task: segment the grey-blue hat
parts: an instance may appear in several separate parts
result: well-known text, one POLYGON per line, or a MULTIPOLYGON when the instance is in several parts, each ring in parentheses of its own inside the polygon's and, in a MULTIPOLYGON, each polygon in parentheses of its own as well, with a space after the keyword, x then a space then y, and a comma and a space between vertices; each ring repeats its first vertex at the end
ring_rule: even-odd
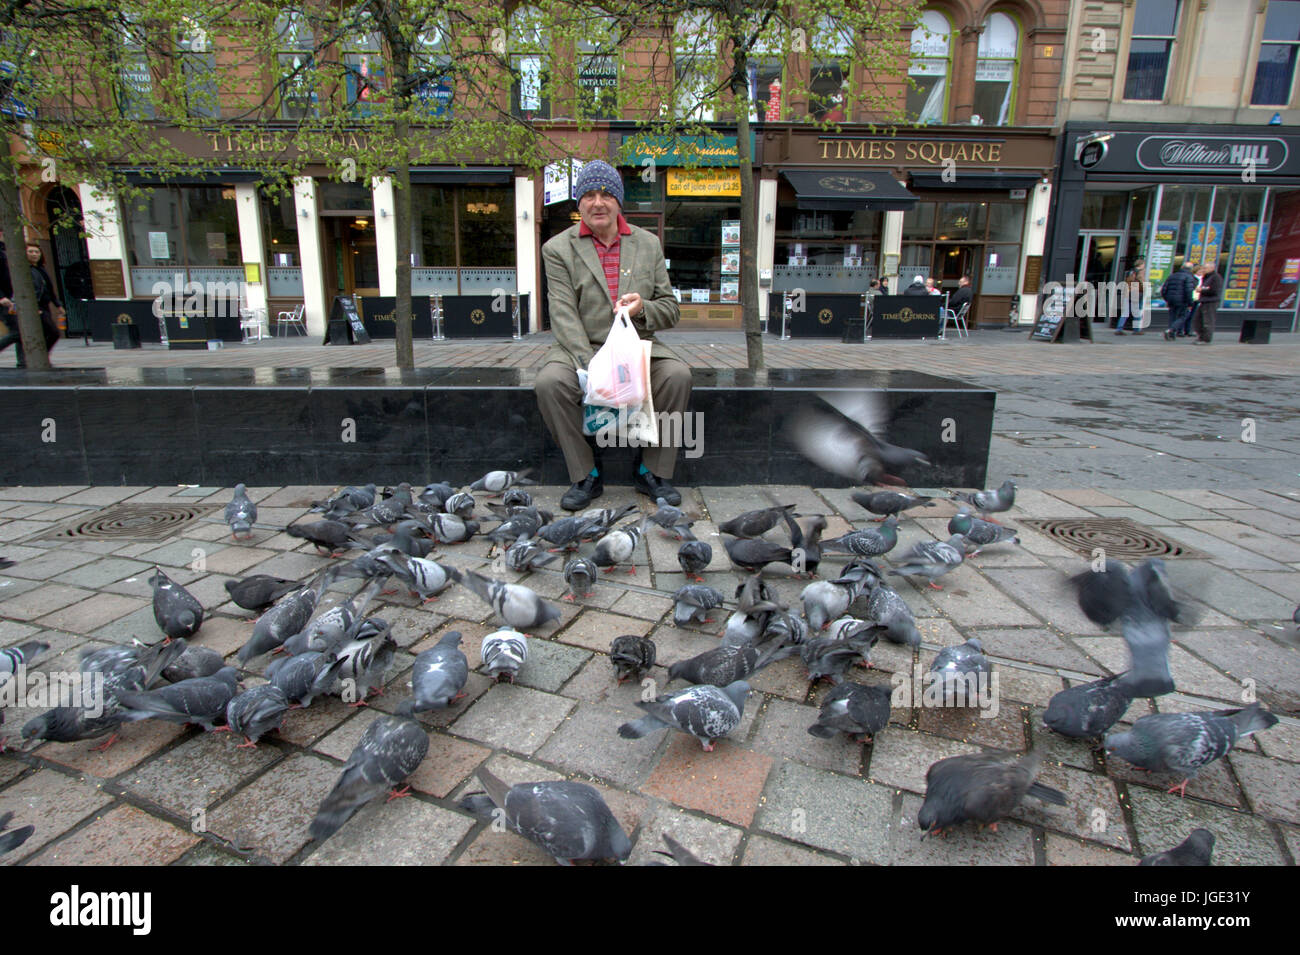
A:
POLYGON ((600 160, 593 160, 585 163, 579 172, 575 184, 574 193, 578 200, 589 191, 600 189, 613 196, 622 208, 624 201, 624 192, 622 178, 618 171, 608 163, 600 160))

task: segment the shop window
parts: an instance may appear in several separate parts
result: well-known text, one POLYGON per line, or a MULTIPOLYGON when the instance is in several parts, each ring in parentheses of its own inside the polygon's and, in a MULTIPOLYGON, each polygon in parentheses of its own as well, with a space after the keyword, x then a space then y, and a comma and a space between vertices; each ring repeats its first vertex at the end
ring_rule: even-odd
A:
POLYGON ((457 198, 460 267, 489 267, 512 268, 516 265, 514 217, 514 192, 512 187, 460 187, 456 189, 457 198))
POLYGON ((1300 190, 1273 190, 1263 216, 1266 227, 1263 247, 1260 257, 1260 275, 1256 304, 1259 308, 1296 310, 1297 292, 1300 287, 1300 190))
POLYGON ((835 123, 845 122, 849 119, 850 107, 849 99, 851 70, 852 38, 847 28, 838 19, 824 14, 811 38, 812 64, 810 72, 808 115, 814 120, 835 123))
POLYGON ((990 242, 1013 242, 1017 243, 1021 242, 1025 210, 1023 204, 1001 202, 988 204, 988 238, 990 242))
POLYGON ((679 290, 683 303, 692 302, 693 292, 708 292, 710 302, 720 302, 723 281, 738 281, 738 272, 724 271, 723 250, 723 223, 740 219, 740 206, 722 202, 702 200, 674 202, 670 200, 665 203, 663 242, 664 254, 670 263, 669 274, 673 287, 679 290))
POLYGON ((345 92, 347 108, 356 116, 363 117, 372 115, 376 112, 382 97, 386 79, 380 35, 374 27, 371 15, 365 10, 357 15, 355 27, 345 41, 343 64, 345 68, 345 92))
POLYGON ((289 11, 276 18, 275 33, 280 78, 278 87, 280 100, 279 117, 286 120, 298 120, 317 117, 318 113, 318 96, 314 87, 314 59, 312 53, 315 39, 306 17, 300 11, 289 11))
POLYGON ((135 296, 150 296, 155 282, 173 283, 178 274, 182 280, 236 282, 242 281, 241 257, 234 186, 167 186, 146 189, 143 194, 123 202, 123 218, 135 296))
POLYGON ((150 120, 157 117, 153 101, 153 80, 146 52, 144 31, 137 14, 123 11, 119 25, 120 46, 118 78, 116 89, 118 110, 123 117, 135 120, 150 120))
POLYGON ((973 202, 949 202, 939 204, 936 234, 939 241, 959 241, 969 239, 983 239, 985 230, 986 204, 973 202))
POLYGON ((716 28, 712 19, 706 12, 696 11, 680 17, 674 29, 674 80, 673 105, 675 117, 682 121, 711 122, 714 118, 718 82, 717 71, 719 48, 716 28))
POLYGON ((510 66, 512 75, 511 96, 512 115, 530 120, 551 118, 551 107, 549 93, 549 38, 546 33, 541 13, 535 6, 523 5, 514 10, 509 19, 510 66))
POLYGON ((920 201, 916 203, 913 208, 904 212, 902 232, 902 239, 933 239, 934 233, 936 203, 920 201))
POLYGON ((947 97, 951 66, 950 52, 952 27, 945 15, 937 10, 930 9, 923 11, 920 24, 911 34, 911 59, 909 67, 909 87, 906 99, 906 111, 910 120, 919 124, 940 124, 947 120, 947 97))
POLYGON ((454 268, 458 264, 456 259, 455 192, 454 188, 432 185, 413 185, 412 190, 412 234, 419 237, 419 243, 412 243, 416 254, 413 266, 429 268, 454 268))
POLYGON ((1124 228, 1127 203, 1126 193, 1108 193, 1088 192, 1084 197, 1081 214, 1080 228, 1084 230, 1120 230, 1124 228))
POLYGON ((748 60, 750 107, 750 121, 776 121, 782 119, 784 94, 782 85, 783 65, 779 58, 769 57, 748 60))
POLYGON ((579 112, 581 116, 599 119, 617 119, 619 114, 618 105, 619 71, 618 47, 619 33, 617 24, 612 18, 602 17, 584 24, 584 32, 577 42, 577 86, 579 98, 579 112))
POLYGON ((259 197, 267 266, 266 285, 268 296, 272 298, 301 298, 303 290, 295 197, 292 191, 284 190, 272 194, 264 192, 259 197))
POLYGON ((1288 105, 1291 100, 1297 53, 1300 48, 1300 3, 1295 0, 1271 0, 1267 8, 1264 30, 1250 102, 1254 105, 1288 105))
POLYGON ((1181 0, 1137 0, 1130 43, 1125 83, 1124 98, 1129 100, 1160 101, 1164 100, 1167 78, 1176 36, 1181 0))
POLYGON ((413 96, 421 105, 425 113, 432 119, 450 120, 452 116, 455 82, 451 71, 452 59, 448 52, 446 30, 436 24, 418 35, 413 49, 416 68, 420 75, 413 89, 413 96))
POLYGON ((1019 25, 1010 15, 998 12, 986 18, 979 38, 972 122, 978 118, 983 124, 1002 126, 1012 123, 1014 116, 1016 85, 1020 39, 1019 25))
POLYGON ((177 40, 177 49, 181 72, 184 78, 185 96, 187 115, 193 118, 220 118, 220 109, 215 56, 211 48, 212 39, 203 23, 186 18, 177 40))

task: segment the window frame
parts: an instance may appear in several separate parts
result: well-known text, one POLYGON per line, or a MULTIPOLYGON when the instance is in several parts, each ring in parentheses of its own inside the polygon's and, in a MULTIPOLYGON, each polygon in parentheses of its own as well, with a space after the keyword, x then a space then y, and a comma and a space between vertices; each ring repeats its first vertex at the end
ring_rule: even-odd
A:
POLYGON ((553 118, 554 105, 551 101, 548 88, 552 74, 552 63, 551 38, 543 32, 544 19, 538 11, 537 32, 532 36, 521 36, 521 27, 531 27, 521 18, 528 15, 524 12, 537 10, 534 5, 524 2, 515 7, 508 17, 506 61, 511 78, 510 89, 510 114, 514 117, 528 121, 546 121, 553 118), (533 115, 526 116, 522 104, 523 85, 522 80, 523 75, 519 65, 526 58, 537 58, 541 61, 538 73, 538 109, 526 111, 533 115))
POLYGON ((1014 57, 1002 57, 980 56, 977 42, 975 74, 974 82, 976 91, 980 82, 978 78, 980 64, 985 61, 1000 63, 1010 60, 1012 64, 1010 84, 1010 95, 1006 123, 990 124, 984 115, 974 113, 974 94, 972 98, 972 115, 981 115, 982 125, 994 125, 999 128, 1016 125, 1016 112, 1019 102, 1020 63, 1024 50, 1024 26, 1019 17, 1007 10, 993 10, 987 14, 981 26, 981 41, 991 19, 995 15, 1005 15, 1015 29, 1016 40, 1014 57))
POLYGON ((296 8, 288 8, 278 14, 273 26, 275 43, 277 72, 276 89, 278 102, 276 120, 299 122, 306 119, 320 118, 319 92, 313 79, 316 67, 314 53, 315 33, 305 12, 296 8), (308 92, 310 101, 303 116, 286 115, 286 111, 290 108, 287 101, 292 94, 306 100, 302 93, 290 94, 291 88, 308 92), (286 76, 285 59, 302 57, 306 61, 303 66, 291 68, 286 76), (290 76, 297 70, 301 70, 296 84, 290 84, 290 76), (308 38, 304 41, 300 32, 305 29, 308 38))
POLYGON ((700 81, 695 88, 703 90, 717 85, 717 65, 721 50, 721 37, 715 18, 705 11, 696 10, 684 14, 673 24, 671 32, 673 63, 673 81, 670 105, 674 119, 684 122, 707 123, 716 121, 720 110, 701 101, 693 110, 685 111, 679 99, 684 76, 696 76, 700 81), (683 37, 692 35, 700 39, 685 41, 683 37), (709 64, 715 64, 712 73, 707 68, 709 64), (689 64, 683 72, 682 63, 689 64))
POLYGON ((804 115, 804 121, 840 123, 852 121, 856 104, 853 92, 853 78, 855 65, 853 41, 844 36, 845 26, 830 14, 823 14, 810 39, 807 56, 808 62, 807 93, 804 115), (840 89, 844 91, 843 100, 839 106, 843 114, 843 119, 826 120, 825 115, 833 108, 827 103, 821 117, 813 115, 814 101, 821 103, 824 99, 821 94, 815 94, 812 88, 815 78, 820 71, 831 67, 839 69, 841 77, 840 89))
MULTIPOLYGON (((1297 77, 1300 71, 1300 40, 1271 40, 1266 36, 1268 14, 1274 7, 1270 4, 1259 27, 1259 41, 1254 52, 1254 77, 1246 94, 1246 106, 1264 109, 1276 109, 1290 108, 1296 97, 1297 77), (1291 75, 1285 103, 1255 103, 1255 88, 1258 83, 1259 68, 1265 46, 1282 46, 1292 48, 1291 75)), ((1279 3, 1287 0, 1278 0, 1279 3)))
POLYGON ((1119 99, 1124 102, 1135 103, 1163 103, 1168 100, 1170 80, 1175 71, 1175 59, 1178 51, 1179 41, 1178 36, 1183 24, 1184 0, 1173 0, 1175 7, 1173 33, 1169 35, 1159 34, 1134 34, 1133 29, 1138 13, 1138 7, 1144 0, 1134 0, 1127 39, 1125 45, 1124 78, 1119 87, 1119 99), (1134 40, 1163 40, 1168 42, 1166 65, 1159 98, 1154 99, 1144 98, 1140 99, 1128 97, 1128 87, 1134 40))
MULTIPOLYGON (((909 37, 908 79, 911 80, 913 64, 919 60, 930 61, 941 60, 945 63, 943 101, 938 119, 922 122, 919 112, 915 118, 908 117, 904 122, 914 126, 947 125, 949 121, 954 60, 953 39, 957 32, 948 14, 938 7, 926 7, 921 12, 921 18, 909 37), (911 45, 918 30, 924 30, 929 37, 944 35, 946 43, 946 52, 943 57, 933 56, 917 56, 912 54, 911 45), (924 23, 924 18, 927 13, 933 13, 942 18, 949 30, 945 35, 929 30, 924 23)), ((909 84, 905 92, 905 115, 907 94, 912 91, 909 84)))

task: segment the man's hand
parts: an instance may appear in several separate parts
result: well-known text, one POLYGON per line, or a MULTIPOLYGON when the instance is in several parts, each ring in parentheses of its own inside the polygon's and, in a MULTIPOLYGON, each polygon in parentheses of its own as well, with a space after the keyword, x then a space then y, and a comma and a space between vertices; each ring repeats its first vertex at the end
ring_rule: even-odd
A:
POLYGON ((617 304, 618 307, 627 307, 629 312, 629 316, 635 316, 644 311, 644 304, 642 298, 638 293, 632 292, 625 294, 618 299, 617 304))

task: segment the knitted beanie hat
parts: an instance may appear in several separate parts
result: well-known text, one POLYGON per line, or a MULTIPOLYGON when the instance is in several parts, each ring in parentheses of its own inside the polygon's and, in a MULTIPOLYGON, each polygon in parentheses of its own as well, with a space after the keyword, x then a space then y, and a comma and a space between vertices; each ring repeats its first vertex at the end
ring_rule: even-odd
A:
POLYGON ((605 161, 594 160, 586 163, 579 172, 575 184, 574 193, 579 201, 587 192, 599 189, 613 196, 622 208, 624 201, 624 190, 621 176, 617 170, 605 161))

